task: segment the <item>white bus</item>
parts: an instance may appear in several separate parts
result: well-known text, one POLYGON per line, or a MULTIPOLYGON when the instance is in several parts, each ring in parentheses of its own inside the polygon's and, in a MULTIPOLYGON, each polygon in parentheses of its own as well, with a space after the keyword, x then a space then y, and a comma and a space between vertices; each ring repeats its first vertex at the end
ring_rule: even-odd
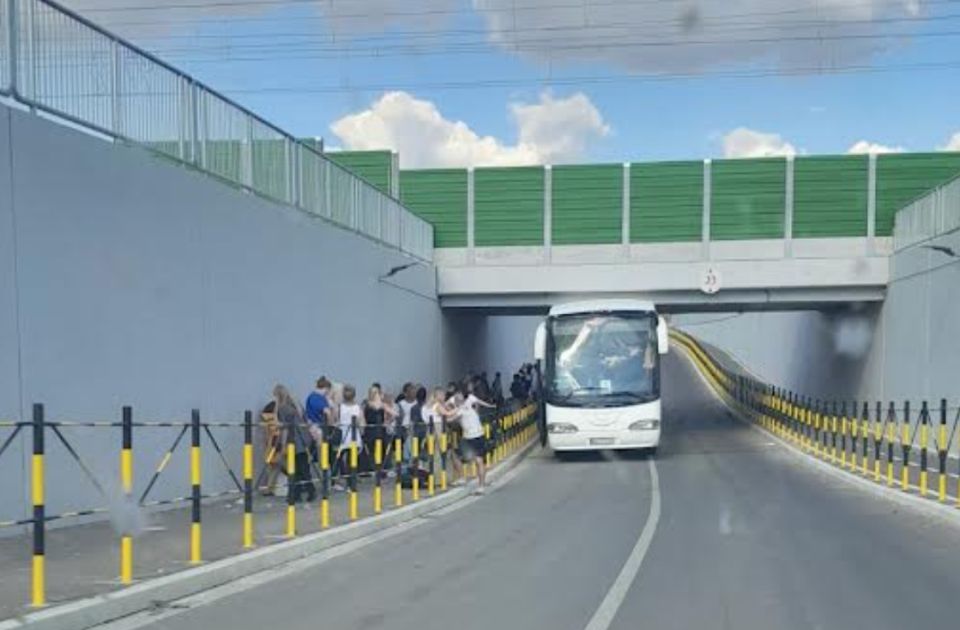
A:
POLYGON ((537 330, 534 353, 542 369, 542 396, 546 441, 554 451, 613 449, 646 449, 654 453, 659 444, 661 432, 660 356, 668 350, 667 325, 649 301, 612 299, 578 302, 554 306, 537 330))

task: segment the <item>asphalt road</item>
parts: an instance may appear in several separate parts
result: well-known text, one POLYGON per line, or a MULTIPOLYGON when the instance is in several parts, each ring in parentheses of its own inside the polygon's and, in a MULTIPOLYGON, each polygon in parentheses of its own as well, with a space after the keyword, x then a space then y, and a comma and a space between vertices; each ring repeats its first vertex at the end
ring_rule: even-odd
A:
POLYGON ((200 595, 157 615, 144 614, 112 624, 113 629, 149 628, 170 630, 355 629, 423 630, 432 628, 590 630, 599 629, 719 628, 752 629, 902 628, 907 626, 954 627, 957 619, 956 594, 960 592, 960 526, 881 499, 808 466, 761 433, 733 420, 710 394, 687 361, 672 353, 664 366, 665 439, 653 463, 644 457, 598 455, 557 462, 548 451, 532 456, 511 479, 486 496, 449 512, 417 521, 400 532, 247 589, 200 595), (649 539, 638 544, 646 527, 649 539))

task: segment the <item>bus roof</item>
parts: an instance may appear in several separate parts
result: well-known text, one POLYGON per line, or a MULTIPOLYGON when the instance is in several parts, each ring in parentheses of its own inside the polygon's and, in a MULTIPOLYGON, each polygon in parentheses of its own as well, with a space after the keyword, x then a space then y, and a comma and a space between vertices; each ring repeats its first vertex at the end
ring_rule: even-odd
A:
POLYGON ((549 315, 556 316, 584 313, 603 312, 607 311, 612 312, 624 311, 635 312, 656 312, 655 306, 651 301, 630 299, 604 299, 602 300, 591 300, 572 302, 553 306, 549 311, 549 315))

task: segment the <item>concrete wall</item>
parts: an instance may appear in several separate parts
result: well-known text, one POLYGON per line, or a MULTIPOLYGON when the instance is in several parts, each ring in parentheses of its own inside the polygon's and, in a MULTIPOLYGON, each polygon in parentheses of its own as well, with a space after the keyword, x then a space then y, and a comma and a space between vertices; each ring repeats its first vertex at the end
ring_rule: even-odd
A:
POLYGON ((507 396, 513 373, 524 363, 532 361, 533 353, 533 341, 536 327, 543 318, 539 316, 517 315, 489 315, 474 311, 453 309, 445 311, 445 340, 444 347, 447 358, 445 362, 446 370, 451 378, 457 378, 468 372, 486 371, 491 381, 497 371, 501 372, 504 392, 507 396))
POLYGON ((831 311, 761 312, 738 314, 690 314, 673 317, 674 324, 726 350, 756 374, 768 381, 811 396, 825 398, 895 401, 899 407, 908 398, 916 408, 923 399, 937 406, 941 398, 948 398, 952 423, 960 402, 960 258, 929 247, 938 245, 960 254, 960 232, 955 231, 895 253, 891 260, 891 280, 884 303, 879 307, 855 306, 831 311))
MULTIPOLYGON (((192 408, 200 408, 206 420, 241 421, 243 409, 260 409, 275 382, 285 382, 299 398, 308 393, 312 380, 322 373, 363 387, 377 379, 394 388, 407 379, 438 383, 441 377, 441 315, 436 299, 434 267, 419 265, 390 278, 397 288, 377 279, 392 267, 411 261, 402 254, 298 211, 259 198, 135 148, 117 146, 28 114, 0 108, 0 416, 28 418, 32 402, 45 402, 49 420, 117 420, 121 405, 133 404, 137 420, 187 420, 192 408)), ((58 446, 51 444, 48 502, 51 512, 104 504, 58 446)), ((66 432, 85 459, 105 480, 114 478, 119 429, 71 429, 66 432)), ((0 520, 26 514, 22 452, 7 452, 1 461, 0 520)), ((170 429, 138 429, 134 438, 138 489, 174 438, 170 429)), ((156 498, 188 494, 185 448, 157 486, 156 498)), ((207 490, 226 488, 226 477, 213 457, 204 464, 207 490)), ((218 436, 234 461, 243 434, 223 429, 218 436)))

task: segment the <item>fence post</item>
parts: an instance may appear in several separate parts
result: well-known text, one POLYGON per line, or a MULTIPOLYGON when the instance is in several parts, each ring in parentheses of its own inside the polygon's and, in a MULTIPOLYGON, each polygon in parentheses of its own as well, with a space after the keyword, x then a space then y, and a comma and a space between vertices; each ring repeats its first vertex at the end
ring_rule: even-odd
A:
POLYGON ((44 477, 45 469, 44 456, 45 452, 44 441, 45 434, 44 408, 43 404, 33 404, 33 444, 31 474, 31 490, 33 510, 32 604, 33 608, 46 605, 45 590, 45 483, 44 477))
POLYGON ((191 416, 191 452, 190 456, 191 478, 191 501, 192 505, 190 549, 190 564, 197 564, 201 562, 202 554, 201 507, 201 457, 200 434, 201 429, 200 418, 200 413, 198 409, 193 409, 191 416))
MULTIPOLYGON (((122 442, 120 464, 121 485, 124 501, 129 503, 131 501, 133 481, 132 434, 132 408, 125 405, 122 409, 122 442)), ((133 549, 133 543, 131 533, 124 530, 121 534, 120 567, 120 580, 123 585, 132 583, 133 549)))
POLYGON ((8 21, 7 28, 7 43, 8 49, 7 54, 8 68, 8 73, 10 84, 10 92, 15 98, 19 95, 18 82, 19 33, 18 32, 18 24, 19 20, 18 11, 18 0, 1 0, 6 2, 7 6, 8 21))
POLYGON ((248 549, 254 547, 253 524, 253 439, 252 411, 246 410, 244 414, 244 432, 243 465, 244 491, 243 542, 243 548, 248 549))

